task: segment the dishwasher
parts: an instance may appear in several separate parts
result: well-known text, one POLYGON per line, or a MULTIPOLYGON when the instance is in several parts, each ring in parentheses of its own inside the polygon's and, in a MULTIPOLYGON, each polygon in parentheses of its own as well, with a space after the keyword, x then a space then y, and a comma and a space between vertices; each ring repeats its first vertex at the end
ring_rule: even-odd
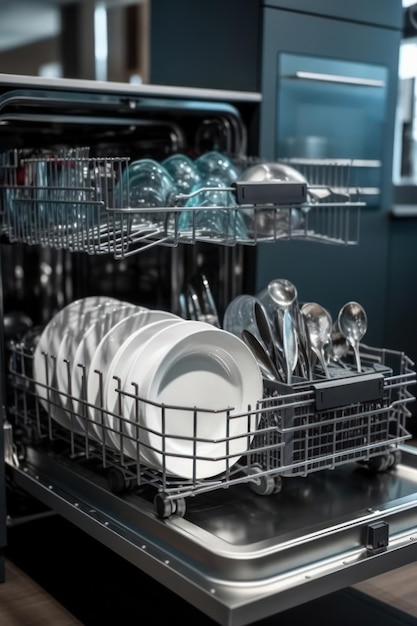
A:
POLYGON ((129 164, 143 157, 161 162, 177 153, 194 158, 216 150, 244 168, 260 162, 257 139, 261 102, 260 93, 8 76, 0 77, 0 171, 2 235, 2 392, 5 475, 8 489, 19 489, 61 516, 221 624, 238 626, 250 623, 408 563, 417 558, 417 456, 407 426, 415 381, 414 365, 405 353, 360 343, 361 368, 355 369, 355 354, 350 348, 347 365, 331 378, 293 376, 292 380, 272 380, 260 373, 260 395, 237 416, 245 426, 245 447, 235 449, 231 408, 207 410, 195 401, 174 408, 142 397, 135 381, 127 392, 117 370, 114 374, 115 408, 108 421, 101 391, 103 372, 95 368, 97 393, 94 406, 85 392, 85 363, 60 351, 41 352, 42 381, 34 377, 35 340, 57 314, 74 302, 114 297, 133 306, 168 312, 190 322, 194 320, 184 299, 198 275, 210 283, 219 322, 210 326, 219 332, 230 303, 253 291, 257 244, 279 245, 282 240, 296 239, 337 246, 358 245, 362 199, 349 178, 356 164, 349 159, 291 160, 308 181, 279 184, 237 180, 227 190, 234 203, 222 211, 228 222, 213 236, 203 236, 198 226, 201 206, 184 211, 184 196, 178 193, 170 205, 146 209, 147 222, 136 219, 144 209, 131 206, 129 164), (209 441, 220 450, 214 460, 219 471, 200 474, 197 435, 189 437, 185 479, 167 470, 170 434, 165 429, 166 414, 173 410, 188 414, 191 424, 204 413, 211 423, 224 422, 225 432, 209 441), (152 453, 143 451, 139 406, 158 416, 154 440, 160 465, 151 465, 152 453), (64 392, 56 387, 52 371, 59 358, 63 377, 69 376, 64 392), (126 436, 123 403, 129 403, 134 425, 126 436), (239 227, 241 215, 250 216, 251 230, 242 234, 239 227), (62 404, 74 407, 63 425, 62 404), (74 219, 73 207, 82 204, 82 219, 74 219), (130 438, 130 454, 124 454, 124 438, 130 438), (66 172, 64 178, 53 177, 56 169, 66 172), (185 211, 187 229, 179 226, 185 211), (91 411, 100 417, 92 425, 91 411), (301 219, 291 221, 294 210, 301 219))

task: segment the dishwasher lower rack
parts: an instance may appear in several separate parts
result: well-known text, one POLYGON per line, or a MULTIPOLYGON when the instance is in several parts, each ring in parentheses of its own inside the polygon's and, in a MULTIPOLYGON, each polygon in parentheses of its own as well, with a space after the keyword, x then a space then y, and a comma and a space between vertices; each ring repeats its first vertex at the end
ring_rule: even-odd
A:
MULTIPOLYGON (((119 411, 111 414, 98 404, 94 406, 82 399, 74 397, 52 385, 44 386, 39 399, 39 388, 31 377, 32 354, 24 350, 18 342, 10 345, 9 375, 13 393, 10 402, 17 449, 23 450, 26 438, 78 462, 90 464, 99 472, 106 472, 110 490, 116 493, 131 489, 153 488, 155 512, 159 518, 185 514, 187 497, 244 483, 261 495, 270 495, 280 490, 283 478, 306 475, 355 461, 366 465, 373 471, 392 469, 400 460, 399 445, 410 437, 405 423, 410 416, 408 404, 414 400, 409 388, 416 382, 412 364, 404 353, 361 345, 363 372, 359 374, 351 369, 335 370, 332 380, 298 381, 293 386, 266 383, 264 396, 244 414, 235 415, 230 409, 214 412, 194 407, 173 407, 157 405, 139 396, 137 385, 131 385, 132 393, 119 390, 119 411), (203 417, 212 420, 221 418, 224 425, 224 437, 198 436, 197 422, 203 417), (169 412, 189 421, 193 436, 169 432, 167 416, 169 412), (140 408, 145 402, 158 410, 160 419, 157 425, 141 423, 140 408), (123 411, 123 400, 126 396, 133 400, 134 411, 127 417, 123 411), (184 476, 173 473, 172 466, 186 468, 184 476), (232 429, 236 419, 241 425, 240 433, 232 429), (91 410, 100 416, 99 422, 91 417, 91 410), (179 439, 185 446, 181 452, 178 447, 179 439)), ((45 354, 45 366, 55 358, 45 354)))
POLYGON ((122 157, 88 157, 89 148, 76 148, 57 157, 29 158, 16 149, 0 155, 0 210, 3 231, 12 242, 20 242, 91 254, 111 254, 116 258, 123 258, 157 245, 175 247, 182 243, 193 244, 200 241, 227 246, 243 245, 252 246, 260 242, 296 239, 346 245, 358 244, 360 209, 365 205, 357 192, 349 187, 350 160, 327 161, 315 172, 314 185, 286 182, 275 184, 237 181, 232 187, 221 189, 219 203, 212 206, 185 206, 187 201, 196 196, 195 192, 188 195, 178 194, 169 206, 144 206, 140 208, 131 201, 136 181, 129 174, 129 159, 122 157))

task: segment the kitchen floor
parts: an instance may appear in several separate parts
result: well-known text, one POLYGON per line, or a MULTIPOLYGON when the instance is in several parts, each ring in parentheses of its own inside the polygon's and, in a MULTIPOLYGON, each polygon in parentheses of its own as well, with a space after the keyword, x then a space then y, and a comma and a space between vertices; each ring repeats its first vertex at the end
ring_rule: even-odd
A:
MULTIPOLYGON (((92 626, 143 622, 143 615, 151 615, 164 622, 180 619, 182 623, 203 626, 214 626, 215 622, 127 562, 59 516, 53 515, 9 527, 6 554, 6 582, 0 586, 0 625, 5 626, 92 626)), ((312 626, 367 626, 374 623, 380 626, 417 626, 417 601, 416 594, 417 564, 413 563, 350 588, 339 591, 257 622, 257 626, 285 626, 305 622, 312 626)))

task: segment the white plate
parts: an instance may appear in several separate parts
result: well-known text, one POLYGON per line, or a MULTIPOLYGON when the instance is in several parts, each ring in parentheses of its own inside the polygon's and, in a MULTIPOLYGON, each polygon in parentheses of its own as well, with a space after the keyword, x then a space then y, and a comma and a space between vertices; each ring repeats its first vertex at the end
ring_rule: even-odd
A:
MULTIPOLYGON (((164 320, 182 320, 177 316, 167 311, 155 310, 145 310, 133 314, 119 322, 104 335, 92 357, 89 367, 86 386, 89 416, 92 421, 96 423, 93 427, 98 438, 102 439, 102 424, 106 416, 102 409, 106 410, 104 391, 108 368, 121 345, 135 332, 153 322, 164 320)), ((111 439, 106 436, 106 443, 115 447, 111 439)))
MULTIPOLYGON (((83 433, 83 428, 84 424, 74 414, 74 409, 72 401, 73 390, 71 386, 72 374, 74 367, 76 368, 74 357, 79 344, 85 332, 99 319, 104 315, 115 311, 125 306, 126 303, 119 301, 109 302, 105 302, 87 311, 76 320, 68 329, 62 338, 58 351, 56 361, 56 385, 61 406, 67 411, 67 422, 66 427, 74 430, 74 432, 83 433)), ((54 419, 55 407, 52 407, 51 415, 54 419)), ((62 414, 60 418, 62 422, 62 414)))
MULTIPOLYGON (((164 329, 173 325, 182 325, 187 322, 180 318, 176 319, 165 319, 150 323, 137 331, 122 344, 113 359, 107 371, 105 391, 104 398, 108 412, 106 416, 107 422, 111 429, 108 434, 114 446, 121 452, 122 442, 120 433, 127 434, 131 433, 127 423, 116 416, 120 415, 123 417, 132 419, 129 412, 125 411, 125 404, 126 396, 120 394, 120 390, 132 394, 138 394, 139 390, 128 377, 128 373, 132 359, 136 357, 138 353, 147 344, 147 340, 164 329)), ((137 447, 131 439, 123 438, 123 452, 132 458, 137 458, 137 447)), ((149 464, 145 449, 140 448, 140 459, 142 463, 149 464)), ((147 361, 151 357, 145 353, 143 360, 147 361)))
MULTIPOLYGON (((261 373, 254 357, 243 341, 227 331, 215 328, 190 328, 187 334, 185 325, 164 329, 148 341, 132 360, 127 379, 140 381, 140 396, 148 401, 140 403, 139 410, 142 437, 149 464, 166 474, 188 479, 203 479, 220 474, 236 463, 249 448, 258 420, 255 413, 248 419, 248 407, 255 412, 259 400, 263 398, 263 385, 261 373), (163 444, 162 432, 166 435, 164 442, 166 455, 165 460, 160 452, 163 444), (149 359, 142 358, 146 351, 149 355, 149 359), (227 410, 235 417, 227 418, 227 410), (163 430, 162 413, 166 422, 163 430)), ((125 404, 133 422, 136 412, 135 402, 127 396, 125 404)))
MULTIPOLYGON (((86 400, 86 386, 89 367, 97 347, 104 335, 120 321, 137 312, 143 311, 147 311, 147 308, 124 303, 119 306, 107 307, 111 310, 102 315, 95 321, 87 325, 86 329, 82 334, 81 339, 75 343, 71 352, 72 355, 71 384, 72 408, 77 421, 82 429, 85 430, 85 420, 87 416, 86 406, 83 401, 78 402, 77 399, 86 400)), ((96 438, 96 433, 89 427, 89 434, 96 438)))
POLYGON ((66 413, 57 406, 56 394, 50 388, 56 386, 55 365, 58 350, 63 337, 68 328, 71 328, 84 313, 106 302, 119 302, 117 299, 99 296, 92 296, 71 302, 57 313, 44 328, 40 337, 34 353, 33 366, 33 374, 36 392, 42 404, 47 411, 53 409, 58 422, 67 424, 66 413))
MULTIPOLYGON (((127 436, 123 441, 123 450, 126 455, 132 458, 137 459, 137 442, 139 439, 140 458, 141 462, 156 469, 160 469, 159 465, 155 468, 147 453, 147 438, 144 439, 142 430, 137 431, 135 424, 142 424, 139 404, 133 398, 126 395, 127 392, 143 398, 141 381, 136 370, 134 380, 130 376, 130 367, 133 360, 140 363, 144 373, 153 358, 152 346, 148 347, 152 339, 172 326, 169 321, 153 323, 137 332, 132 339, 132 343, 120 348, 112 362, 113 369, 119 366, 124 368, 124 375, 121 379, 120 389, 126 393, 121 395, 116 380, 112 386, 110 377, 107 383, 105 398, 109 411, 108 415, 109 423, 113 429, 119 433, 123 429, 127 436), (116 415, 122 415, 130 421, 120 422, 116 415), (127 352, 128 347, 129 360, 123 359, 127 352), (119 406, 120 397, 122 405, 119 406)), ((180 318, 181 324, 176 326, 175 337, 187 336, 204 328, 213 328, 210 324, 199 321, 184 320, 180 318)), ((111 436, 120 450, 120 435, 112 432, 111 436)))

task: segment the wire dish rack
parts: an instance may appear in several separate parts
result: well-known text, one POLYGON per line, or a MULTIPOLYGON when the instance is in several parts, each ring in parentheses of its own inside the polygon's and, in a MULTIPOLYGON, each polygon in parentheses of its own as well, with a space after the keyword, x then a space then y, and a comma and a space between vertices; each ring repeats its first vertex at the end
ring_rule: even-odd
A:
MULTIPOLYGON (((109 489, 116 493, 129 489, 151 492, 157 517, 186 514, 186 497, 243 483, 262 495, 278 494, 283 479, 300 476, 354 462, 366 464, 373 471, 392 469, 400 460, 400 444, 410 437, 405 424, 410 415, 407 405, 415 399, 409 389, 417 381, 412 363, 404 353, 361 345, 362 373, 354 372, 353 355, 349 356, 352 364, 343 369, 332 368, 332 379, 298 380, 291 386, 264 381, 264 395, 243 414, 235 415, 230 407, 215 412, 196 407, 160 405, 140 396, 138 385, 132 384, 127 391, 122 391, 121 380, 115 381, 121 400, 113 414, 106 411, 101 393, 95 406, 82 399, 71 396, 70 389, 60 390, 53 384, 44 384, 39 398, 39 385, 32 377, 33 351, 13 341, 9 346, 9 365, 11 420, 15 434, 13 448, 8 454, 17 464, 27 444, 39 446, 106 475, 109 489), (223 420, 223 437, 179 436, 164 429, 166 413, 172 410, 188 421, 192 433, 198 433, 197 422, 202 419, 223 420), (157 423, 142 423, 138 407, 151 406, 159 416, 157 423), (187 465, 187 478, 171 473, 173 459, 182 467, 187 465), (128 396, 135 410, 128 417, 120 408, 128 396), (240 421, 239 434, 231 436, 234 420, 240 421), (178 439, 186 443, 186 452, 178 450, 178 439), (91 410, 100 416, 91 420, 91 410), (199 474, 203 463, 205 476, 199 474)), ((46 381, 50 381, 55 356, 45 354, 46 381)), ((102 382, 103 374, 97 370, 97 375, 102 382)), ((80 364, 79 369, 82 378, 84 369, 80 364)))
POLYGON ((29 157, 16 149, 0 155, 1 216, 3 233, 12 241, 92 254, 111 254, 116 258, 122 258, 157 245, 175 247, 182 243, 193 244, 199 241, 231 246, 239 244, 253 246, 260 242, 274 242, 278 240, 298 239, 345 245, 357 244, 359 239, 359 209, 366 204, 360 200, 360 194, 349 186, 350 160, 326 161, 314 169, 314 184, 288 183, 238 183, 221 191, 232 196, 232 203, 225 206, 184 207, 191 195, 178 194, 171 207, 130 207, 134 183, 128 169, 129 159, 120 157, 90 158, 88 148, 76 148, 56 156, 29 157))

